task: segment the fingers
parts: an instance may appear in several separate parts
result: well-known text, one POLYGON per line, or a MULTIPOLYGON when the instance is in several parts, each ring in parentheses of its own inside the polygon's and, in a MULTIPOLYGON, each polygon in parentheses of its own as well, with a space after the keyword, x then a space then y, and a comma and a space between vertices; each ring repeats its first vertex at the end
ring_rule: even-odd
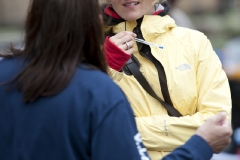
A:
POLYGON ((218 113, 210 119, 207 122, 197 129, 196 134, 200 136, 210 145, 214 152, 214 153, 218 153, 222 151, 231 141, 232 129, 230 121, 226 119, 226 113, 218 113))
POLYGON ((221 142, 217 143, 215 147, 213 148, 212 148, 215 154, 216 152, 217 154, 223 151, 231 142, 231 138, 228 137, 224 139, 223 138, 221 142))
POLYGON ((216 114, 213 118, 213 119, 215 123, 215 124, 222 125, 226 118, 226 113, 224 112, 220 112, 216 114))
POLYGON ((231 142, 231 136, 233 132, 232 129, 230 121, 226 119, 222 121, 222 120, 224 116, 221 118, 222 117, 217 117, 219 118, 218 120, 223 122, 221 123, 223 124, 219 125, 215 123, 214 125, 216 125, 216 131, 215 135, 213 134, 214 135, 216 139, 216 143, 213 148, 213 149, 215 153, 219 153, 226 148, 226 146, 230 144, 231 142))
POLYGON ((117 35, 111 37, 110 40, 112 42, 116 45, 118 46, 125 45, 124 47, 126 47, 125 41, 126 42, 134 41, 133 35, 132 37, 130 34, 125 34, 121 32, 119 36, 119 34, 115 34, 117 35))
POLYGON ((134 43, 135 41, 131 39, 132 40, 126 39, 128 40, 124 40, 124 38, 123 38, 120 44, 117 45, 117 46, 128 54, 132 54, 134 50, 133 49, 134 43))
POLYGON ((226 133, 225 133, 227 137, 228 135, 230 137, 231 136, 233 132, 230 121, 229 120, 225 120, 222 125, 222 126, 226 133))
POLYGON ((134 45, 134 41, 132 40, 128 41, 127 41, 123 43, 121 48, 124 50, 128 50, 132 48, 134 45))
POLYGON ((133 54, 134 50, 133 46, 132 48, 131 48, 127 50, 125 50, 125 54, 126 53, 130 55, 133 54))
POLYGON ((123 31, 119 33, 114 36, 118 39, 120 39, 126 35, 129 35, 134 38, 136 37, 136 34, 132 32, 128 31, 123 31))
POLYGON ((133 48, 135 41, 134 39, 136 36, 137 35, 132 32, 126 31, 124 31, 119 33, 114 36, 110 37, 109 41, 110 40, 113 43, 119 48, 121 49, 128 54, 132 54, 133 52, 133 48))
POLYGON ((229 139, 228 143, 220 144, 215 148, 214 147, 214 151, 213 149, 214 153, 218 154, 219 153, 223 151, 227 146, 227 145, 231 143, 231 139, 229 139))

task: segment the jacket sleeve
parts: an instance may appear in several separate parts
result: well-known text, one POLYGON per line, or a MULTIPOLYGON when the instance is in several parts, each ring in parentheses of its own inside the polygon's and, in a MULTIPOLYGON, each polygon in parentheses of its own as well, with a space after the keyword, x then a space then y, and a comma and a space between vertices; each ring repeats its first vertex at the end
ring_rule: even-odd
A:
POLYGON ((116 84, 119 84, 119 82, 122 78, 123 76, 123 72, 119 72, 115 70, 110 67, 108 67, 108 74, 113 80, 116 84))
MULTIPOLYGON (((225 73, 222 69, 221 63, 215 52, 214 52, 210 43, 206 36, 202 36, 200 41, 200 45, 196 45, 195 49, 198 56, 196 74, 196 83, 198 90, 198 102, 195 114, 191 115, 185 115, 179 118, 175 117, 170 117, 167 115, 152 115, 144 117, 135 117, 137 123, 138 129, 142 136, 145 145, 149 150, 156 151, 171 151, 183 144, 195 133, 196 129, 202 125, 205 121, 214 115, 218 112, 227 112, 227 118, 230 119, 231 117, 231 101, 230 90, 228 80, 225 73)), ((187 105, 186 108, 190 108, 187 105)))
POLYGON ((106 58, 108 65, 108 66, 117 71, 120 71, 128 60, 131 58, 131 55, 126 54, 123 50, 119 48, 108 39, 111 37, 106 37, 104 45, 104 49, 106 54, 106 58))
POLYGON ((163 158, 162 160, 208 160, 212 158, 213 152, 210 146, 200 137, 196 135, 194 135, 183 145, 180 147, 176 149, 171 153, 163 158))

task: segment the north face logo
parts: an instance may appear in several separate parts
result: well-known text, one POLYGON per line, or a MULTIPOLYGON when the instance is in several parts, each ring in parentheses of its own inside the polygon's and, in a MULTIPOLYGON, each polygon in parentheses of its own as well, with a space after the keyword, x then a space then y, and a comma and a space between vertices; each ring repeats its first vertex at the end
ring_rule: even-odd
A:
POLYGON ((190 65, 185 63, 186 64, 182 64, 175 68, 177 70, 181 71, 190 70, 191 68, 191 66, 190 65))

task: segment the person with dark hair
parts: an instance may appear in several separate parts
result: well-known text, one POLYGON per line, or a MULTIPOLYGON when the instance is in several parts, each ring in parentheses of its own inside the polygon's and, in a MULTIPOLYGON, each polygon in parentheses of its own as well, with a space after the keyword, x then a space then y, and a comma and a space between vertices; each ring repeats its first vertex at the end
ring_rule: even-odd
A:
POLYGON ((119 85, 126 95, 133 109, 138 129, 142 136, 143 142, 147 149, 149 154, 153 160, 158 160, 171 152, 176 148, 184 144, 196 131, 207 120, 219 112, 225 112, 227 115, 227 119, 231 119, 231 107, 232 109, 230 90, 228 80, 221 63, 210 42, 204 34, 198 31, 182 27, 177 26, 174 20, 168 14, 171 9, 169 3, 165 0, 140 0, 136 1, 122 0, 106 0, 102 5, 103 18, 105 23, 105 40, 104 47, 109 68, 109 74, 115 82, 119 85))
POLYGON ((102 51, 103 39, 103 35, 102 20, 100 14, 100 8, 97 0, 32 0, 29 8, 25 25, 25 36, 24 47, 22 50, 12 47, 10 53, 1 53, 0 69, 0 160, 74 160, 78 159, 85 160, 89 159, 98 160, 138 160, 148 157, 141 141, 130 105, 120 88, 113 82, 107 74, 107 67, 105 57, 102 51))

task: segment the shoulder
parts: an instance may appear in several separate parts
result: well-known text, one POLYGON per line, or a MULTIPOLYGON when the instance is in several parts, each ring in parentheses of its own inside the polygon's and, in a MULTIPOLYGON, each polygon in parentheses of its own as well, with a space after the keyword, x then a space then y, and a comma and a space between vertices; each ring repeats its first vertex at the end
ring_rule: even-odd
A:
POLYGON ((10 76, 11 77, 16 74, 21 71, 24 65, 23 61, 19 58, 0 58, 0 75, 6 78, 3 79, 6 79, 10 76))
POLYGON ((93 87, 101 88, 104 87, 116 87, 116 86, 112 80, 107 74, 102 72, 102 71, 85 66, 81 65, 81 66, 77 68, 75 73, 74 78, 77 82, 80 82, 86 86, 93 87))
POLYGON ((23 60, 19 57, 5 58, 0 57, 0 64, 1 66, 12 67, 17 67, 15 66, 21 67, 18 65, 23 65, 24 64, 23 60))
POLYGON ((112 96, 124 98, 122 97, 124 96, 122 91, 119 87, 110 77, 110 76, 105 73, 101 72, 100 70, 87 68, 85 67, 81 67, 77 69, 72 81, 74 82, 74 85, 81 87, 81 88, 83 91, 91 93, 92 96, 96 96, 99 98, 106 98, 106 96, 112 97, 112 96))
POLYGON ((187 28, 181 27, 174 27, 176 28, 172 28, 168 33, 167 36, 169 40, 173 40, 175 44, 176 41, 182 45, 186 47, 192 48, 193 50, 197 51, 201 50, 201 47, 207 44, 210 44, 210 42, 206 35, 203 33, 199 31, 187 28))
POLYGON ((196 42, 196 40, 200 41, 204 38, 206 38, 206 36, 202 32, 195 30, 183 27, 174 27, 176 28, 172 28, 169 32, 169 36, 170 34, 172 38, 180 39, 185 41, 194 42, 192 41, 196 42))
POLYGON ((193 43, 199 42, 205 40, 207 40, 207 36, 204 33, 197 30, 192 29, 183 27, 178 27, 180 26, 173 28, 169 31, 169 35, 170 35, 175 38, 185 42, 195 42, 193 43))
POLYGON ((206 41, 207 37, 201 32, 196 30, 178 26, 175 23, 174 19, 169 16, 163 16, 165 17, 157 16, 153 16, 149 15, 151 16, 145 16, 142 24, 142 28, 141 28, 144 33, 159 35, 164 36, 161 38, 168 39, 174 39, 182 42, 186 44, 186 45, 190 43, 195 43, 201 41, 205 39, 206 41))
POLYGON ((6 65, 11 64, 18 60, 18 58, 6 58, 0 57, 0 65, 6 65))

